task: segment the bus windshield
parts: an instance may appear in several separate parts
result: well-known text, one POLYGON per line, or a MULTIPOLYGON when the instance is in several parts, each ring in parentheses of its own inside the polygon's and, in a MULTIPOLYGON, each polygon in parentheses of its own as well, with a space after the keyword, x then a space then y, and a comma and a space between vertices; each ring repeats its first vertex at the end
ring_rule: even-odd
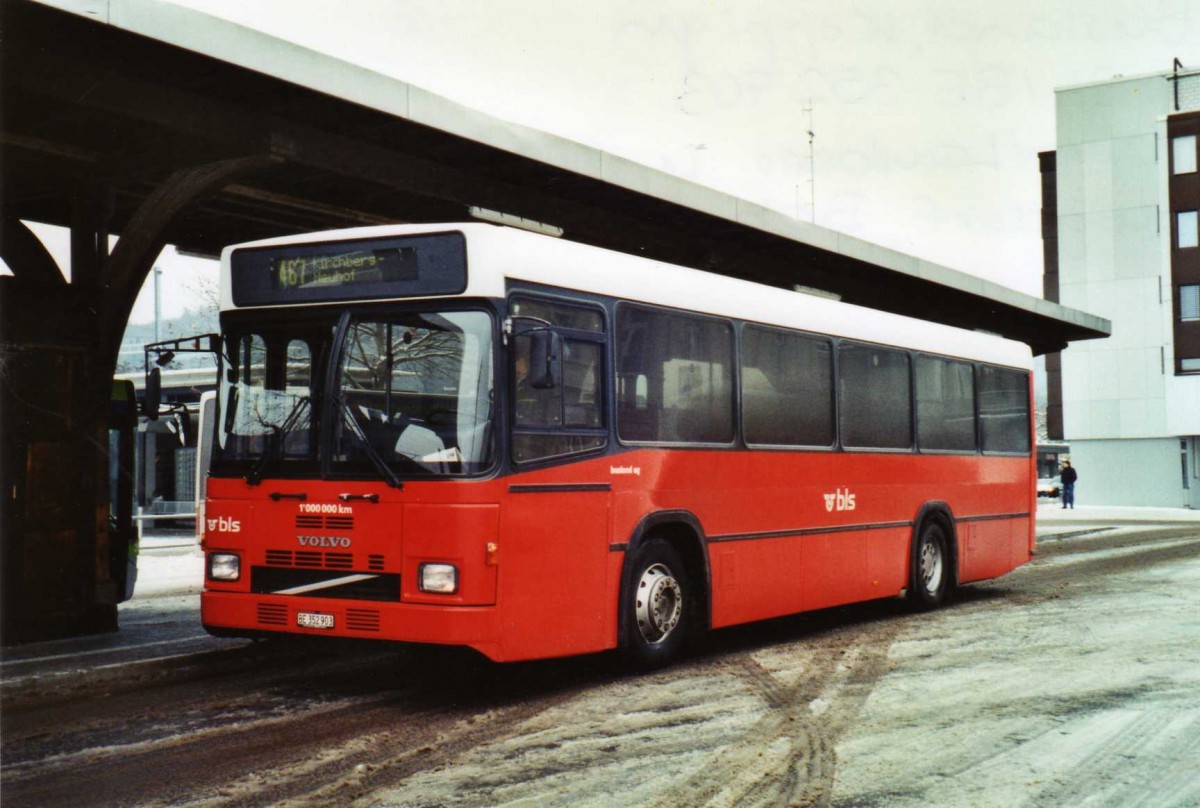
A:
POLYGON ((492 464, 492 316, 483 311, 401 312, 359 316, 342 313, 349 321, 339 329, 336 311, 313 323, 233 321, 227 329, 228 364, 220 389, 221 418, 214 463, 251 479, 265 475, 312 476, 323 470, 338 477, 401 477, 475 474, 492 464), (335 370, 332 391, 324 388, 331 356, 335 370))
POLYGON ((382 460, 398 474, 471 474, 487 469, 492 459, 491 419, 493 382, 490 315, 481 311, 426 313, 403 312, 352 318, 339 357, 334 413, 328 419, 333 432, 332 459, 335 468, 368 468, 371 462, 382 460))

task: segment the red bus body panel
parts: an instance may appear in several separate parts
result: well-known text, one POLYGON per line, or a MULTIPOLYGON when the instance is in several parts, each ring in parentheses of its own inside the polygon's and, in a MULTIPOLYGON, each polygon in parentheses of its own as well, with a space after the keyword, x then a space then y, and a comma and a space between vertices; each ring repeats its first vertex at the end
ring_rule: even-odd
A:
POLYGON ((687 511, 701 527, 710 576, 711 626, 717 627, 864 600, 896 596, 907 586, 911 542, 923 507, 939 502, 955 519, 957 580, 963 583, 997 577, 1028 561, 1033 548, 1034 458, 1025 457, 646 448, 488 480, 409 481, 401 491, 379 483, 268 479, 253 487, 238 479, 210 479, 203 544, 207 552, 233 552, 241 556, 242 578, 235 582, 206 581, 201 607, 205 626, 236 631, 278 631, 470 646, 498 662, 595 652, 617 645, 620 584, 627 546, 643 518, 664 511, 687 511), (399 577, 389 599, 354 600, 299 594, 254 594, 249 581, 252 568, 335 570, 346 575, 399 577), (459 571, 459 591, 445 595, 419 591, 418 568, 426 562, 455 564, 459 571), (333 630, 298 627, 299 612, 333 614, 333 630), (378 502, 341 499, 343 495, 378 494, 378 502), (269 496, 304 493, 305 500, 269 496))

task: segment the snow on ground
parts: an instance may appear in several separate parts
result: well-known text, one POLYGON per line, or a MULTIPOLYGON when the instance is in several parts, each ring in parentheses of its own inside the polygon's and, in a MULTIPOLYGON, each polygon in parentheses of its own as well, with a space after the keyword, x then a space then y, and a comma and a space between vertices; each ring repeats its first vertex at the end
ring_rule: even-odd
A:
POLYGON ((862 711, 859 724, 839 743, 834 805, 1070 805, 1188 805, 1200 789, 1200 561, 1193 560, 1115 576, 1112 586, 1087 598, 1084 618, 1079 600, 1066 588, 1062 597, 1020 606, 983 601, 951 610, 897 641, 889 652, 897 670, 879 683, 862 711))
POLYGON ((1058 500, 1039 502, 1036 517, 1039 523, 1048 523, 1085 521, 1098 523, 1107 522, 1145 522, 1161 523, 1184 522, 1200 522, 1200 510, 1181 508, 1160 508, 1125 506, 1082 506, 1064 510, 1058 500))
MULTIPOLYGON (((783 794, 834 806, 1040 805, 1194 805, 1200 790, 1200 560, 1180 551, 1196 541, 1177 530, 1139 541, 1149 523, 1199 523, 1200 513, 1178 509, 1084 507, 1064 512, 1052 502, 1038 509, 1047 553, 1003 580, 1001 594, 976 596, 929 615, 850 624, 756 649, 719 651, 711 658, 664 673, 585 688, 493 740, 451 755, 445 764, 414 773, 388 788, 366 790, 361 805, 610 804, 616 794, 626 804, 766 804, 783 794), (1170 562, 1139 565, 1136 557, 1159 554, 1170 562), (825 785, 812 792, 794 790, 825 778, 825 785)), ((193 603, 203 578, 203 558, 198 548, 143 553, 139 597, 172 595, 193 603)), ((475 716, 444 734, 434 748, 454 751, 459 733, 469 741, 482 722, 475 716)))
POLYGON ((649 804, 660 806, 810 804, 837 806, 1194 805, 1200 792, 1200 561, 1176 532, 1141 543, 1142 559, 1172 556, 1165 563, 1140 563, 1124 554, 1125 528, 1118 528, 1079 555, 1089 563, 1053 564, 1042 559, 944 611, 840 626, 746 652, 727 649, 684 669, 584 691, 498 738, 381 790, 373 790, 357 803, 363 806, 649 804))
POLYGON ((199 595, 203 585, 204 573, 204 554, 197 546, 190 549, 169 552, 162 551, 142 552, 138 557, 138 577, 134 592, 134 599, 172 595, 199 595))

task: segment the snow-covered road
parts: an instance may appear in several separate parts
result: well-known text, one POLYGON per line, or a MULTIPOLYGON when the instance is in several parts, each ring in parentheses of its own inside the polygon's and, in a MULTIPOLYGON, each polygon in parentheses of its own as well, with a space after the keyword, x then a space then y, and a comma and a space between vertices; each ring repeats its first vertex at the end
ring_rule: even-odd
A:
MULTIPOLYGON (((3 745, 4 805, 174 804, 473 805, 974 805, 1200 805, 1200 525, 1075 527, 1067 520, 1046 531, 1035 562, 998 581, 966 589, 955 603, 938 612, 913 615, 886 601, 717 632, 697 655, 669 670, 627 677, 606 656, 498 667, 461 653, 354 646, 240 647, 223 652, 221 665, 135 686, 5 707, 3 745)), ((186 583, 194 556, 169 562, 185 585, 163 588, 164 615, 177 621, 195 600, 186 583)), ((154 598, 146 599, 137 619, 154 620, 154 598)))

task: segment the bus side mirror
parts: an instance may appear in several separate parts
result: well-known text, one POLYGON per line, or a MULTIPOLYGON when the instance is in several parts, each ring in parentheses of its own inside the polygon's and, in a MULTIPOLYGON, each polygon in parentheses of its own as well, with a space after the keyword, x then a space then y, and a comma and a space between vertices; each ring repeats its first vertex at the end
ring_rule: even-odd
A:
POLYGON ((161 373, 160 368, 154 367, 147 373, 142 406, 142 414, 151 421, 157 420, 159 408, 161 403, 161 373))
POLYGON ((558 386, 561 378, 561 366, 562 340, 559 334, 549 329, 539 329, 530 333, 530 356, 529 387, 536 389, 552 389, 558 386))

